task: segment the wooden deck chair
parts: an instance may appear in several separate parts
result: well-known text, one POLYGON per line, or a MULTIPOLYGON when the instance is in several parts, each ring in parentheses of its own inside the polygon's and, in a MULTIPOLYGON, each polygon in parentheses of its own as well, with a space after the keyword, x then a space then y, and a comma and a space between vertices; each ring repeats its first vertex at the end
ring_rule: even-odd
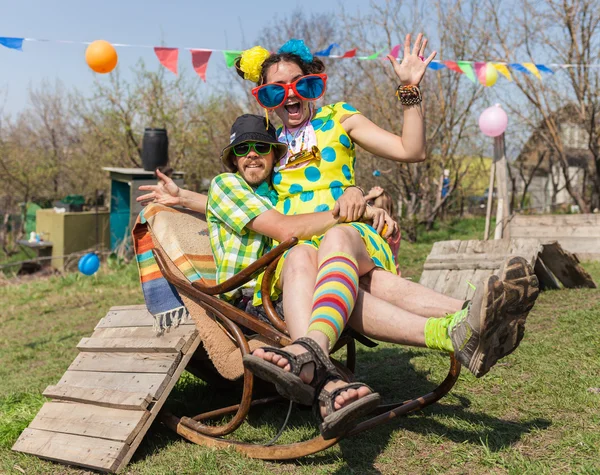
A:
MULTIPOLYGON (((326 440, 319 436, 307 441, 282 445, 261 445, 246 443, 223 437, 235 432, 247 417, 251 407, 271 402, 281 398, 271 397, 253 400, 252 395, 255 383, 253 374, 242 367, 242 356, 265 344, 284 346, 291 343, 285 324, 268 298, 268 287, 280 256, 298 241, 294 238, 282 243, 238 274, 219 285, 215 284, 210 275, 192 280, 178 267, 161 241, 160 233, 151 232, 156 262, 166 280, 176 288, 200 332, 203 344, 186 369, 209 382, 217 377, 232 380, 243 377, 243 389, 241 403, 190 417, 162 414, 162 422, 188 440, 200 445, 219 448, 233 447, 238 451, 252 458, 275 460, 292 459, 316 453, 334 445, 343 437, 326 440), (262 287, 264 307, 271 325, 267 324, 218 298, 220 294, 239 287, 250 280, 262 269, 266 269, 262 287), (224 425, 211 425, 206 421, 229 414, 236 414, 224 425), (249 339, 241 328, 247 329, 258 335, 249 339)), ((398 403, 381 405, 371 414, 371 418, 359 424, 344 436, 348 437, 369 430, 394 418, 425 407, 437 401, 449 392, 460 374, 460 364, 451 355, 449 374, 439 386, 426 395, 398 403)), ((183 249, 192 242, 189 237, 193 235, 193 247, 209 249, 207 226, 203 216, 192 212, 177 211, 151 204, 154 214, 158 210, 166 213, 156 214, 155 220, 166 220, 155 228, 174 228, 189 233, 187 237, 181 237, 178 245, 183 249)), ((344 334, 333 351, 347 345, 347 359, 344 373, 351 378, 355 363, 355 342, 351 335, 344 334)), ((341 365, 333 360, 340 370, 341 365)))

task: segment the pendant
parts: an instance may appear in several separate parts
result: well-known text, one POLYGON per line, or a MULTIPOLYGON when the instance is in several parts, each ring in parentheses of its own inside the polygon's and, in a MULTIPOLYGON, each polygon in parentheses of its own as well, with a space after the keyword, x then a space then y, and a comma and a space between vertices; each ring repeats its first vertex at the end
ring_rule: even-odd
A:
POLYGON ((294 147, 296 146, 296 141, 294 138, 291 143, 291 146, 294 147))

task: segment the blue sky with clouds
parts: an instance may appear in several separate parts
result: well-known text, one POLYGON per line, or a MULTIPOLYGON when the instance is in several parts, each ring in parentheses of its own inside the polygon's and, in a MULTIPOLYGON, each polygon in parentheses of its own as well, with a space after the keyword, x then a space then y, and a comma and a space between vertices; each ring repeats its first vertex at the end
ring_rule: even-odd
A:
MULTIPOLYGON (((167 46, 218 49, 236 49, 249 47, 270 18, 277 14, 283 16, 300 6, 308 12, 322 13, 335 12, 339 5, 338 1, 320 0, 285 1, 279 0, 252 1, 244 0, 179 0, 175 1, 143 0, 0 0, 0 36, 34 38, 54 40, 90 41, 104 39, 112 43, 124 43, 155 46, 162 43, 167 46)), ((35 42, 24 42, 23 53, 0 46, 0 102, 8 113, 18 112, 27 104, 29 87, 36 87, 44 80, 52 82, 58 78, 68 87, 75 86, 85 93, 92 87, 94 75, 84 62, 85 45, 35 42)), ((124 74, 141 58, 152 69, 158 62, 151 48, 118 48, 120 68, 124 74)), ((208 68, 208 85, 198 80, 199 88, 209 88, 211 81, 218 80, 216 62, 224 63, 221 54, 214 53, 208 68)), ((351 12, 367 9, 369 4, 363 0, 344 0, 344 7, 351 12)), ((189 52, 181 51, 179 61, 179 68, 191 70, 189 52)))

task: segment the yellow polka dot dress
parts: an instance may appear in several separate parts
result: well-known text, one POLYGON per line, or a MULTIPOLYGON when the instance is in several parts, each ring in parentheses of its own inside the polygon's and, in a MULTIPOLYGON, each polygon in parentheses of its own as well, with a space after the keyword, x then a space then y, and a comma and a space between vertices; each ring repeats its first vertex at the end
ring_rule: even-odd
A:
MULTIPOLYGON (((341 120, 345 117, 359 113, 355 108, 343 102, 321 107, 317 110, 311 122, 316 134, 317 145, 321 152, 321 160, 311 160, 293 168, 283 167, 273 174, 273 185, 279 196, 276 208, 284 214, 291 215, 325 211, 333 209, 337 200, 347 187, 355 184, 355 146, 341 124, 341 120)), ((354 227, 360 234, 375 264, 391 272, 396 273, 393 256, 388 244, 372 227, 364 223, 350 223, 345 225, 354 227)), ((323 236, 314 236, 311 240, 302 242, 317 247, 323 236)))

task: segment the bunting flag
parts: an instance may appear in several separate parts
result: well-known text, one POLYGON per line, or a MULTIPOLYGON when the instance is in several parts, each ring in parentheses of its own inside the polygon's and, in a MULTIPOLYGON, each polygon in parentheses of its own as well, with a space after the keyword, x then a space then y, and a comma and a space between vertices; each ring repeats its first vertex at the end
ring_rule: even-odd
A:
POLYGON ((0 45, 2 45, 6 47, 6 48, 18 50, 18 51, 22 51, 22 46, 24 39, 24 38, 1 37, 0 37, 0 45))
POLYGON ((534 63, 522 63, 522 66, 528 70, 530 72, 536 77, 541 80, 541 76, 537 68, 534 63))
POLYGON ((332 49, 335 47, 339 47, 340 46, 336 43, 331 43, 326 49, 319 51, 315 52, 314 55, 317 56, 329 57, 331 54, 332 49))
POLYGON ((512 81, 512 77, 509 70, 506 65, 507 64, 499 63, 491 63, 496 70, 504 76, 507 80, 512 81))
POLYGON ((191 50, 193 68, 203 81, 206 82, 206 72, 209 60, 213 50, 191 50))
POLYGON ((382 49, 377 52, 365 57, 361 57, 358 59, 365 60, 374 60, 378 58, 385 50, 386 49, 382 49))
POLYGON ((472 82, 477 83, 478 83, 477 79, 475 75, 473 67, 472 62, 466 61, 457 61, 456 63, 460 69, 472 82))
POLYGON ((554 71, 548 67, 542 64, 535 64, 535 65, 540 72, 554 74, 554 71))
POLYGON ((347 51, 340 57, 342 58, 351 58, 356 56, 357 48, 354 48, 354 49, 347 51))
MULTIPOLYGON (((505 78, 509 81, 513 80, 511 72, 517 72, 532 75, 542 81, 542 74, 555 74, 555 70, 573 67, 599 68, 600 64, 552 64, 548 65, 531 62, 516 63, 496 62, 470 61, 434 60, 429 63, 428 68, 434 71, 438 71, 446 68, 460 74, 465 74, 473 83, 478 84, 477 75, 481 69, 490 64, 505 78)), ((182 48, 158 46, 113 43, 113 47, 125 47, 152 48, 161 65, 177 75, 179 50, 187 50, 191 52, 193 68, 202 80, 206 82, 206 73, 209 60, 214 51, 222 52, 227 67, 232 67, 242 51, 198 48, 182 48)), ((23 51, 23 42, 36 42, 89 45, 91 43, 66 40, 56 40, 29 38, 0 37, 0 45, 10 49, 23 51)), ((357 57, 357 48, 349 50, 340 55, 332 55, 332 49, 341 47, 336 43, 331 43, 328 47, 313 54, 334 59, 355 58, 362 60, 374 60, 381 57, 387 49, 382 49, 370 55, 357 57)), ((402 45, 394 45, 388 54, 397 58, 401 51, 402 45)))
POLYGON ((176 75, 178 74, 177 65, 178 67, 178 57, 179 51, 177 48, 155 47, 154 51, 161 64, 166 68, 171 71, 176 75))
POLYGON ((447 60, 443 62, 445 66, 449 69, 459 73, 462 74, 463 72, 459 65, 454 61, 447 60))
POLYGON ((233 66, 234 64, 236 59, 241 55, 242 51, 223 51, 223 54, 226 62, 226 66, 229 68, 233 66))
POLYGON ((447 67, 443 62, 431 61, 433 62, 429 63, 428 68, 433 69, 431 70, 437 71, 443 69, 447 67))
POLYGON ((401 45, 395 45, 391 50, 389 54, 390 55, 397 59, 398 59, 399 52, 401 47, 401 45))

